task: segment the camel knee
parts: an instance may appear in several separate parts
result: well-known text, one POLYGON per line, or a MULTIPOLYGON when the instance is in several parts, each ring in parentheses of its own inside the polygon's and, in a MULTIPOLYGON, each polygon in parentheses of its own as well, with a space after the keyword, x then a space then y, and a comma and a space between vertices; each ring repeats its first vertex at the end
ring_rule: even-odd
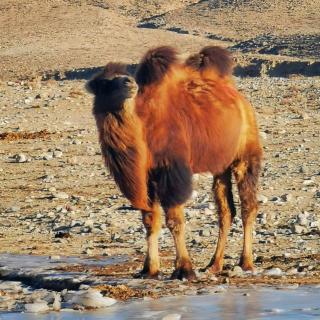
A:
POLYGON ((183 222, 179 218, 175 217, 171 217, 166 219, 166 225, 171 232, 172 233, 176 233, 181 231, 183 226, 183 222))
POLYGON ((159 232, 161 227, 161 223, 159 217, 157 216, 152 212, 143 212, 142 217, 143 223, 148 234, 155 233, 159 232))

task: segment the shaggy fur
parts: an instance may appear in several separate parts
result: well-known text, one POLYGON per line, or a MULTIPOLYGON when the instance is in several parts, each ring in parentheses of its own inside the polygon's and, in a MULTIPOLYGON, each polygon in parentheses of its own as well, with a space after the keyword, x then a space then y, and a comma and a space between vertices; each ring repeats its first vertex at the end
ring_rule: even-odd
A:
POLYGON ((186 65, 187 65, 197 70, 201 71, 210 68, 214 68, 220 76, 229 76, 233 73, 234 62, 232 57, 229 51, 223 48, 216 46, 210 46, 204 48, 197 54, 190 56, 186 61, 186 65))
POLYGON ((231 175, 234 173, 239 190, 244 228, 244 243, 241 264, 244 269, 253 269, 252 256, 252 230, 258 207, 256 198, 257 184, 262 154, 254 112, 251 106, 235 87, 230 77, 232 72, 233 63, 231 55, 224 49, 217 47, 206 47, 183 63, 178 60, 175 49, 168 47, 160 47, 147 52, 139 65, 136 75, 136 82, 139 86, 138 94, 130 76, 124 71, 112 64, 101 74, 89 82, 88 87, 95 95, 93 112, 96 118, 103 156, 120 189, 133 205, 142 210, 144 223, 147 229, 148 250, 142 274, 152 278, 159 274, 158 237, 161 224, 158 206, 159 201, 165 211, 167 224, 174 238, 177 255, 173 277, 193 279, 195 276, 184 238, 184 228, 183 205, 192 193, 192 173, 211 172, 215 177, 214 192, 219 214, 219 236, 217 248, 210 265, 212 273, 222 271, 224 250, 228 232, 235 213, 232 192, 231 175))
POLYGON ((167 46, 162 46, 164 47, 159 47, 148 51, 144 57, 136 72, 136 76, 135 77, 136 81, 139 86, 143 86, 158 82, 162 79, 168 70, 171 65, 177 61, 176 53, 177 54, 175 49, 171 47, 167 46))

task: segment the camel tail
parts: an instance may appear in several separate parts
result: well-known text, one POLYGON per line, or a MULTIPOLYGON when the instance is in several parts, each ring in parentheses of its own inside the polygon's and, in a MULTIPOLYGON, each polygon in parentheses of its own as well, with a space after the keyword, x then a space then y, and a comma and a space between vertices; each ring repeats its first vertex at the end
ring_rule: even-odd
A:
POLYGON ((162 79, 169 69, 171 65, 177 62, 177 53, 175 49, 169 46, 162 46, 149 50, 142 59, 138 67, 136 74, 136 81, 139 86, 143 86, 158 82, 162 80, 162 79))
POLYGON ((202 49, 199 53, 191 56, 186 60, 186 65, 195 69, 202 71, 209 68, 215 68, 220 75, 221 76, 229 76, 233 73, 234 63, 231 53, 227 49, 217 46, 207 46, 202 49))

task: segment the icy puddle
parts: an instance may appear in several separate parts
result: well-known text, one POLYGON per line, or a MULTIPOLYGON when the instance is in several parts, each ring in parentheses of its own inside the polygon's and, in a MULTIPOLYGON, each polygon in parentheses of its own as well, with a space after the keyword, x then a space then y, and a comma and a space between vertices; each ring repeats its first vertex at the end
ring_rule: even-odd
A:
POLYGON ((244 319, 320 319, 320 287, 301 287, 294 289, 287 288, 279 290, 271 288, 229 289, 223 292, 213 295, 189 297, 173 297, 147 301, 139 301, 128 303, 119 303, 106 309, 90 312, 68 311, 62 311, 59 313, 50 313, 41 315, 17 313, 0 313, 0 319, 16 320, 33 319, 43 320, 74 319, 86 320, 103 319, 117 320, 122 319, 162 319, 166 320, 181 319, 215 319, 219 320, 244 319))

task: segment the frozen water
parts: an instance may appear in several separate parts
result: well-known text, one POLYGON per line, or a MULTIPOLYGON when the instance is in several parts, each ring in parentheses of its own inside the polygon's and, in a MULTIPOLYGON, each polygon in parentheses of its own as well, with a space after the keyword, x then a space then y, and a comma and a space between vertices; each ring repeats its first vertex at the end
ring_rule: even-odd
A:
POLYGON ((188 296, 163 298, 158 300, 144 301, 140 300, 135 302, 121 304, 117 304, 106 309, 90 312, 62 311, 59 313, 53 313, 34 315, 11 313, 0 313, 0 319, 13 320, 27 320, 31 319, 40 320, 58 320, 62 319, 67 320, 75 319, 84 320, 108 320, 131 319, 163 319, 166 315, 175 314, 181 315, 181 320, 194 319, 200 319, 207 320, 211 319, 222 320, 230 320, 237 319, 241 320, 260 319, 269 319, 273 320, 282 319, 298 320, 305 319, 320 319, 320 287, 301 287, 296 289, 280 290, 273 288, 263 288, 259 287, 247 289, 228 289, 224 292, 213 295, 189 297, 188 296))

